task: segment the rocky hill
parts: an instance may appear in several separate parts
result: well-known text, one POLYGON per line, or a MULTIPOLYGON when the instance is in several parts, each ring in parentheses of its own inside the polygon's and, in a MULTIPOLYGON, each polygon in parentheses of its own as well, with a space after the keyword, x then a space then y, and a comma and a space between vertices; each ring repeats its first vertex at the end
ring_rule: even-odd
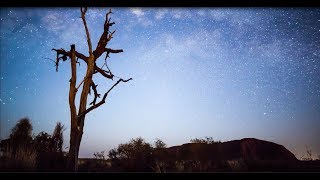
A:
POLYGON ((273 160, 295 161, 297 160, 294 154, 281 145, 275 143, 257 139, 253 138, 243 138, 245 139, 222 142, 218 142, 210 144, 202 143, 190 143, 184 144, 180 146, 175 146, 164 149, 162 149, 157 152, 160 158, 166 160, 172 159, 179 160, 229 160, 240 159, 252 161, 263 160, 273 160))

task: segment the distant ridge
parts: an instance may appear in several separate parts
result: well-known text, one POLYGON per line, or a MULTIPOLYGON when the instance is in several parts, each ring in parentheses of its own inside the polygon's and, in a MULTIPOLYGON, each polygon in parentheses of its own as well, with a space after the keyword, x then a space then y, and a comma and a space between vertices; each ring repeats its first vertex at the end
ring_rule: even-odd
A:
POLYGON ((269 161, 297 161, 297 159, 292 152, 288 150, 283 146, 275 143, 263 140, 252 138, 244 138, 240 140, 235 140, 224 142, 216 142, 211 144, 201 143, 190 143, 184 144, 180 146, 173 146, 168 148, 158 149, 157 152, 159 155, 160 159, 173 160, 173 159, 178 160, 230 160, 241 159, 251 161, 258 161, 262 160, 269 161))

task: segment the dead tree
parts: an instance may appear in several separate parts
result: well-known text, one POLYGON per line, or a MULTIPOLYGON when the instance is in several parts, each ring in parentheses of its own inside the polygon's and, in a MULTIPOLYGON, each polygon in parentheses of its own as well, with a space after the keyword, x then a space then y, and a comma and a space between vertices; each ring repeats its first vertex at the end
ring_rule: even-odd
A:
POLYGON ((80 8, 81 16, 85 30, 89 52, 89 56, 77 52, 74 44, 72 44, 69 52, 63 49, 51 49, 56 52, 56 59, 55 61, 56 71, 58 71, 59 61, 65 61, 70 59, 71 65, 71 74, 69 94, 69 102, 71 119, 70 143, 68 156, 69 160, 68 163, 68 167, 70 170, 77 171, 78 167, 77 163, 79 150, 82 137, 85 118, 88 113, 104 104, 110 91, 121 82, 127 82, 133 79, 132 78, 126 79, 119 78, 111 88, 106 91, 99 102, 96 100, 101 97, 97 90, 97 85, 92 78, 94 74, 99 74, 110 80, 114 80, 115 77, 107 65, 107 59, 111 53, 119 53, 124 51, 121 49, 112 49, 106 47, 108 43, 113 37, 115 31, 109 31, 110 27, 116 23, 111 22, 110 14, 112 13, 111 8, 107 14, 106 12, 106 17, 104 25, 104 30, 95 49, 93 51, 90 35, 86 21, 86 16, 87 8, 80 8), (77 86, 77 63, 80 64, 79 60, 83 61, 87 65, 86 74, 82 81, 77 86), (82 84, 82 90, 80 98, 78 113, 75 104, 75 100, 78 89, 82 84), (97 67, 96 60, 106 52, 105 62, 102 67, 97 67), (87 108, 87 100, 91 88, 93 91, 93 100, 87 108))

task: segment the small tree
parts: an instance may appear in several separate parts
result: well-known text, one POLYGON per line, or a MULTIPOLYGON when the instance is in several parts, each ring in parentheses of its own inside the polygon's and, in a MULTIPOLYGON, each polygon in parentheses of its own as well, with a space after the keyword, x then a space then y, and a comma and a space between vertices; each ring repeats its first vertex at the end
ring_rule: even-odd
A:
POLYGON ((63 141, 64 143, 63 136, 63 131, 65 130, 64 127, 61 122, 58 122, 56 125, 56 126, 52 135, 52 147, 54 152, 57 152, 62 153, 63 147, 63 141))
POLYGON ((153 149, 151 145, 143 140, 140 136, 139 138, 133 139, 132 138, 130 142, 123 144, 121 144, 116 148, 109 151, 109 156, 112 162, 112 163, 125 168, 125 170, 130 171, 152 171, 153 166, 154 166, 153 149))
POLYGON ((303 155, 300 159, 305 161, 309 161, 313 160, 312 156, 312 152, 311 147, 310 149, 307 145, 305 146, 306 150, 306 157, 303 155))
POLYGON ((105 160, 105 154, 104 156, 105 151, 100 151, 102 152, 96 152, 94 153, 94 157, 98 160, 105 160))
POLYGON ((307 158, 308 160, 312 160, 312 152, 310 148, 307 148, 306 150, 307 154, 307 158))
POLYGON ((3 152, 8 164, 7 163, 8 168, 12 168, 24 170, 27 169, 31 169, 35 168, 36 162, 36 156, 37 154, 35 149, 33 145, 32 130, 32 126, 30 121, 28 118, 24 118, 20 120, 19 120, 16 125, 12 128, 11 133, 8 139, 4 140, 1 141, 1 148, 3 152))
POLYGON ((36 136, 34 140, 35 148, 36 148, 38 152, 48 152, 52 150, 52 140, 51 135, 48 134, 48 133, 41 131, 43 132, 41 132, 36 136))
POLYGON ((161 140, 160 139, 156 139, 155 144, 155 148, 166 148, 166 144, 161 140))
POLYGON ((49 134, 45 132, 41 132, 34 138, 34 142, 35 148, 37 152, 37 160, 38 170, 60 170, 58 171, 65 169, 66 162, 66 158, 63 155, 62 147, 63 145, 63 133, 64 127, 59 121, 56 125, 52 135, 49 134))
POLYGON ((9 136, 10 142, 10 147, 12 151, 14 157, 20 147, 21 148, 28 147, 32 142, 32 130, 33 128, 28 118, 22 118, 22 119, 17 122, 17 123, 11 131, 10 138, 9 136))
POLYGON ((51 49, 56 51, 56 59, 55 63, 56 67, 56 71, 58 71, 59 60, 66 61, 69 57, 71 65, 71 73, 69 95, 69 101, 71 121, 70 142, 69 151, 68 155, 69 155, 68 167, 74 171, 78 171, 78 155, 83 132, 85 118, 88 113, 104 104, 110 91, 121 82, 127 82, 133 79, 131 78, 125 80, 121 78, 108 90, 107 90, 99 103, 96 99, 101 97, 97 90, 97 84, 93 81, 93 77, 95 74, 99 74, 108 79, 113 80, 116 76, 112 73, 107 64, 107 59, 111 53, 120 53, 124 51, 121 49, 112 49, 106 47, 108 43, 113 37, 115 31, 110 32, 110 27, 115 24, 109 16, 113 12, 110 10, 106 15, 104 26, 104 30, 95 49, 93 51, 89 30, 86 21, 86 16, 87 8, 81 8, 81 18, 85 29, 89 55, 87 56, 81 53, 77 52, 74 43, 71 47, 70 51, 66 51, 63 49, 51 49), (77 65, 80 59, 87 65, 86 75, 78 85, 76 85, 77 81, 77 65), (76 95, 81 85, 82 85, 82 89, 78 112, 75 103, 76 95), (97 60, 106 52, 105 63, 100 67, 96 64, 97 60), (94 97, 90 105, 87 109, 87 99, 91 89, 92 89, 94 97))
POLYGON ((32 139, 32 132, 33 128, 31 124, 29 119, 27 118, 22 118, 22 119, 18 121, 18 122, 11 131, 10 138, 11 140, 15 142, 15 144, 24 144, 31 141, 32 139))
POLYGON ((156 139, 155 143, 155 147, 153 153, 154 163, 153 170, 156 172, 165 172, 165 171, 167 164, 165 161, 160 160, 164 157, 166 157, 166 155, 165 151, 162 150, 168 146, 161 140, 160 139, 156 139))
POLYGON ((102 152, 96 152, 94 153, 94 157, 95 157, 98 163, 98 165, 102 166, 103 164, 104 166, 105 155, 105 151, 100 151, 102 152))

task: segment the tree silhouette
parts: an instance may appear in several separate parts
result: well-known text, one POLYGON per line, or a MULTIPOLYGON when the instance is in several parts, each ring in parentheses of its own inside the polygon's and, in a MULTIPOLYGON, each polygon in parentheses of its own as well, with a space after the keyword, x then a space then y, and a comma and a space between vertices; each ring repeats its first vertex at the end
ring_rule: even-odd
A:
POLYGON ((29 119, 27 118, 21 118, 16 125, 12 128, 10 136, 11 139, 20 140, 25 140, 25 138, 31 138, 32 132, 33 127, 32 126, 29 119))
POLYGON ((96 99, 101 97, 97 90, 97 84, 93 80, 93 75, 98 73, 108 79, 113 80, 116 76, 112 73, 107 64, 107 59, 111 53, 119 53, 124 51, 121 49, 112 49, 106 47, 108 43, 113 37, 115 31, 110 32, 109 28, 116 23, 111 22, 110 14, 112 13, 111 8, 107 14, 106 12, 106 17, 104 25, 104 30, 94 51, 92 48, 92 45, 89 30, 86 21, 86 16, 87 8, 80 8, 82 21, 85 29, 89 53, 89 56, 85 56, 84 54, 77 52, 74 44, 71 45, 70 51, 66 51, 63 49, 51 49, 56 51, 56 59, 55 63, 56 67, 56 71, 58 71, 59 61, 61 60, 66 61, 69 57, 71 64, 71 74, 69 94, 69 101, 71 120, 70 142, 68 167, 77 172, 78 166, 77 164, 78 160, 78 154, 83 132, 84 123, 86 115, 93 110, 104 104, 108 95, 111 90, 121 82, 127 82, 133 79, 131 78, 125 80, 121 78, 108 90, 106 91, 101 100, 98 103, 96 99), (76 64, 79 63, 80 65, 79 58, 87 65, 86 74, 82 81, 76 87, 77 77, 76 75, 77 71, 76 64), (76 93, 77 95, 78 89, 82 84, 82 89, 79 106, 78 113, 75 104, 76 93), (97 66, 96 62, 103 53, 106 53, 105 59, 105 63, 100 67, 97 66), (90 107, 87 108, 87 99, 90 92, 92 88, 94 97, 92 102, 90 103, 90 107))
POLYGON ((47 133, 43 131, 41 132, 36 136, 34 140, 35 146, 38 152, 50 152, 52 149, 51 145, 52 143, 52 139, 51 135, 50 135, 47 133))
POLYGON ((32 143, 32 130, 33 128, 28 118, 21 118, 23 119, 19 120, 17 124, 15 125, 11 131, 10 137, 9 137, 13 155, 14 156, 19 148, 25 147, 32 143))
POLYGON ((167 155, 165 151, 161 151, 168 146, 160 139, 156 139, 153 153, 154 161, 153 170, 157 172, 163 172, 165 171, 165 167, 169 164, 165 163, 165 161, 161 161, 161 158, 166 157, 167 157, 167 155))
POLYGON ((54 152, 57 152, 62 153, 63 147, 63 136, 64 126, 60 123, 62 122, 58 122, 56 125, 56 126, 52 135, 52 147, 54 152))
MULTIPOLYGON (((11 132, 8 139, 1 140, 0 144, 0 148, 2 153, 3 158, 5 158, 6 162, 2 162, 4 163, 6 168, 12 169, 12 168, 21 170, 34 169, 36 164, 36 151, 33 145, 32 130, 33 129, 30 120, 27 118, 21 118, 17 123, 11 130, 11 132)), ((1 162, 0 165, 1 167, 1 162)))
POLYGON ((110 150, 108 155, 112 162, 112 164, 116 164, 121 167, 126 171, 141 171, 139 172, 151 171, 154 165, 153 148, 149 143, 145 142, 143 138, 139 137, 135 139, 131 139, 128 143, 118 145, 118 147, 110 150))
POLYGON ((155 144, 155 148, 166 148, 166 144, 160 139, 156 139, 155 144))

